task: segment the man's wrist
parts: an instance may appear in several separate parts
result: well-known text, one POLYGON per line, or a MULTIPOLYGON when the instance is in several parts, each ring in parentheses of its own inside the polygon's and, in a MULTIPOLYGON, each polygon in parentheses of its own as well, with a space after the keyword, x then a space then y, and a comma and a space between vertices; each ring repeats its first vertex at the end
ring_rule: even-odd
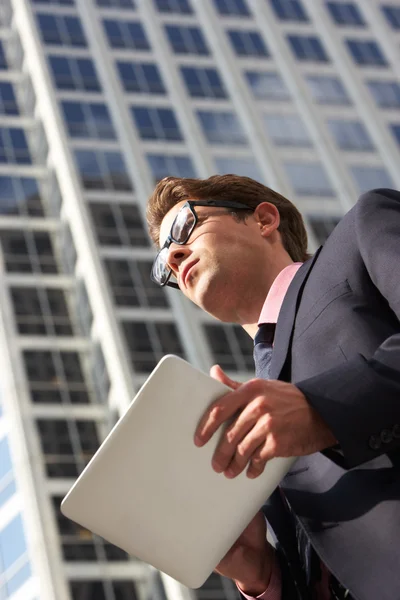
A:
POLYGON ((262 574, 258 579, 251 581, 243 581, 235 580, 236 586, 244 593, 249 596, 256 597, 264 593, 267 589, 270 583, 273 566, 275 558, 270 556, 269 555, 265 562, 264 567, 262 574))

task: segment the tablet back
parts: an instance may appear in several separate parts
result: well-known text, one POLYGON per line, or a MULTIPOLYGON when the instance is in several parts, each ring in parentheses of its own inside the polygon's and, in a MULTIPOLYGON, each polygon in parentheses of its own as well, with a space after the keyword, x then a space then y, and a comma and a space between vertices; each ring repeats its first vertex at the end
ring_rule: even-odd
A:
POLYGON ((230 389, 176 356, 169 355, 162 359, 64 499, 61 508, 64 515, 140 559, 152 565, 189 587, 195 588, 201 586, 289 469, 294 459, 274 459, 268 462, 262 475, 252 481, 244 473, 231 480, 212 470, 211 459, 221 433, 217 434, 202 448, 195 447, 193 440, 195 429, 207 406, 230 389))

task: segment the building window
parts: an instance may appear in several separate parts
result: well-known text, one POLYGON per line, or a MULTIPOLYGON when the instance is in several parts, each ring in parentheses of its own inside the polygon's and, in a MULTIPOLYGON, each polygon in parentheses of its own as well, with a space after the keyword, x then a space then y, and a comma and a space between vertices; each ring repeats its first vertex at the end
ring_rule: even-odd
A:
POLYGON ((174 323, 162 322, 158 322, 153 321, 149 322, 142 321, 138 322, 126 321, 122 321, 122 328, 124 333, 134 370, 139 373, 150 373, 165 354, 174 354, 185 358, 183 348, 178 331, 174 323))
POLYGON ((42 4, 64 6, 74 6, 75 4, 75 0, 30 0, 35 4, 42 4))
POLYGON ((310 147, 313 145, 306 128, 299 115, 264 114, 263 117, 264 126, 268 135, 276 146, 310 147))
POLYGON ((0 40, 0 70, 7 70, 8 68, 8 64, 2 40, 0 40))
POLYGON ((375 41, 359 40, 346 40, 347 46, 355 62, 362 66, 388 66, 388 63, 379 46, 375 41))
POLYGON ((9 598, 28 580, 31 575, 31 569, 29 564, 23 524, 21 516, 17 515, 0 530, 0 544, 1 570, 2 578, 0 591, 5 593, 5 598, 9 598))
POLYGON ((324 244, 327 239, 340 221, 340 217, 316 216, 309 216, 308 219, 311 229, 318 244, 320 245, 324 244))
POLYGON ((319 38, 312 36, 288 35, 287 38, 290 46, 295 56, 302 61, 325 62, 331 62, 319 38))
POLYGON ((373 151, 374 147, 373 143, 363 123, 359 121, 352 121, 346 120, 332 119, 327 121, 327 125, 337 145, 340 149, 354 151, 373 151))
POLYGON ((382 167, 360 166, 353 166, 349 168, 360 193, 363 193, 372 189, 385 188, 393 189, 394 187, 393 181, 387 171, 382 167))
POLYGON ((80 20, 76 17, 72 16, 54 15, 41 13, 37 13, 37 18, 43 42, 47 44, 78 47, 86 47, 87 44, 84 32, 80 20))
POLYGON ((237 117, 234 113, 230 112, 202 111, 196 111, 204 134, 207 140, 211 144, 236 145, 246 145, 247 143, 246 137, 241 125, 237 117))
POLYGON ((212 68, 181 67, 181 72, 186 85, 186 87, 191 97, 200 98, 212 98, 216 99, 223 98, 227 98, 227 94, 223 83, 216 69, 212 68))
POLYGON ((132 9, 136 8, 133 0, 96 0, 96 2, 97 6, 107 8, 113 8, 132 9))
POLYGON ((136 21, 103 20, 104 27, 110 46, 113 48, 141 50, 150 50, 150 46, 145 32, 141 23, 136 21))
POLYGON ((400 124, 392 124, 390 127, 395 138, 398 144, 400 145, 400 124))
POLYGON ((398 6, 389 5, 385 5, 381 7, 384 15, 386 18, 388 22, 392 27, 394 29, 400 29, 400 7, 398 6))
POLYGON ((93 348, 91 359, 91 371, 93 384, 98 398, 101 402, 106 403, 109 395, 111 385, 109 375, 100 343, 96 343, 93 348))
POLYGON ((100 446, 100 442, 95 421, 87 420, 57 419, 38 419, 37 424, 42 450, 44 456, 46 469, 48 477, 58 477, 63 478, 77 477, 88 463, 100 446))
POLYGON ((19 115, 19 110, 17 102, 15 96, 13 87, 11 83, 7 82, 0 82, 0 114, 5 115, 19 115))
POLYGON ((31 164, 32 162, 31 156, 29 150, 25 133, 23 129, 14 127, 10 128, 0 127, 0 163, 4 163, 31 164))
POLYGON ((204 329, 213 358, 213 361, 228 371, 254 371, 253 348, 253 344, 247 333, 239 326, 235 325, 223 325, 205 324, 204 329))
POLYGON ((195 178, 197 174, 190 158, 186 156, 157 154, 148 154, 147 159, 151 169, 154 181, 157 182, 167 176, 184 177, 195 178))
POLYGON ((321 163, 311 163, 287 162, 283 164, 293 189, 298 196, 322 196, 331 197, 335 194, 324 168, 321 163))
POLYGON ((58 270, 49 233, 41 231, 23 230, 6 229, 0 231, 0 239, 3 258, 6 270, 10 273, 31 273, 54 274, 58 273, 58 270))
POLYGON ((89 298, 87 292, 86 286, 83 280, 81 280, 77 283, 76 290, 75 298, 76 304, 76 312, 78 319, 79 326, 81 333, 85 336, 90 337, 91 329, 93 321, 93 315, 89 298))
POLYGON ((52 404, 87 404, 90 400, 81 365, 81 359, 78 352, 26 350, 23 354, 24 363, 30 389, 31 396, 33 403, 52 404))
POLYGON ((168 108, 150 108, 135 106, 131 108, 131 112, 141 138, 145 140, 181 141, 183 138, 173 110, 168 108))
POLYGON ((351 101, 343 84, 337 77, 329 76, 315 76, 311 75, 306 77, 306 83, 307 83, 314 101, 319 104, 334 105, 350 105, 351 101))
POLYGON ((186 27, 182 26, 166 25, 165 30, 171 47, 176 54, 186 54, 209 55, 209 50, 202 32, 198 27, 186 27))
POLYGON ((3 437, 0 441, 0 508, 16 493, 16 487, 13 471, 13 467, 6 437, 3 437))
POLYGON ((107 579, 106 581, 98 580, 82 580, 80 579, 76 581, 70 580, 71 600, 85 600, 83 599, 108 600, 111 598, 115 598, 115 600, 139 600, 139 596, 136 591, 135 585, 133 581, 123 580, 107 579))
POLYGON ((125 561, 130 558, 124 551, 100 538, 88 530, 67 518, 61 512, 60 507, 62 500, 62 496, 52 498, 54 513, 57 521, 58 529, 61 540, 63 557, 65 561, 69 562, 84 561, 117 561, 121 560, 125 561))
POLYGON ((168 308, 169 306, 164 289, 152 282, 150 276, 152 261, 139 260, 109 259, 105 258, 104 261, 108 277, 116 305, 120 307, 168 308))
POLYGON ((299 0, 270 0, 270 3, 278 18, 282 20, 289 21, 308 22, 309 20, 304 8, 302 4, 299 0))
POLYGON ((64 120, 70 136, 76 138, 87 138, 105 140, 117 139, 110 115, 107 106, 101 103, 91 103, 64 101, 61 104, 64 116, 64 120))
POLYGON ((358 6, 356 4, 349 2, 327 2, 326 5, 329 12, 331 16, 335 23, 339 25, 358 26, 365 26, 365 22, 360 11, 358 6))
POLYGON ((217 169, 217 173, 222 174, 232 174, 249 177, 257 181, 262 182, 263 178, 261 173, 253 157, 215 157, 214 161, 217 169))
POLYGON ((227 33, 230 39, 233 49, 238 56, 269 57, 270 55, 266 45, 263 39, 259 33, 255 31, 239 30, 228 30, 227 33))
POLYGON ((255 98, 262 100, 279 101, 290 100, 290 94, 283 80, 279 74, 275 72, 251 71, 246 71, 245 76, 255 98))
POLYGON ((369 89, 377 105, 382 108, 400 108, 400 83, 394 81, 371 80, 366 82, 369 89))
POLYGON ((157 65, 152 63, 139 63, 118 61, 117 66, 120 78, 125 91, 129 92, 153 94, 165 94, 166 92, 159 70, 157 65))
POLYGON ((75 156, 80 174, 83 187, 88 190, 132 191, 132 185, 122 154, 118 152, 111 152, 88 150, 75 150, 75 156))
POLYGON ((192 14, 193 12, 188 0, 155 0, 155 4, 158 11, 162 13, 192 14))
POLYGON ((99 245, 110 246, 122 246, 145 247, 149 247, 149 241, 140 212, 137 206, 133 204, 119 204, 115 202, 107 203, 98 203, 90 202, 90 209, 99 245))
POLYGON ((214 4, 216 9, 220 15, 227 16, 243 16, 247 17, 251 15, 251 14, 245 0, 214 0, 214 4))
POLYGON ((71 90, 93 92, 101 91, 101 88, 93 61, 86 58, 81 58, 57 56, 50 55, 49 62, 56 87, 62 90, 71 90))
POLYGON ((65 292, 59 289, 43 288, 19 287, 13 286, 10 289, 18 332, 21 335, 73 336, 73 330, 67 305, 65 292))
POLYGON ((40 217, 44 216, 42 204, 37 180, 30 177, 22 177, 0 176, 0 214, 5 215, 16 215, 23 216, 40 217))

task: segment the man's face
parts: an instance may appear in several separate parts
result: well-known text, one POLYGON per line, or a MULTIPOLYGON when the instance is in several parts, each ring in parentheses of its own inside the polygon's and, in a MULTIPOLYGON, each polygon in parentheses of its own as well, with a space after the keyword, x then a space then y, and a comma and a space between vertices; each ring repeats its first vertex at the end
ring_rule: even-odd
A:
MULTIPOLYGON (((260 233, 260 225, 254 215, 249 215, 245 221, 238 221, 225 208, 196 206, 195 210, 198 217, 198 222, 187 243, 183 245, 172 243, 169 249, 167 261, 175 276, 182 292, 198 306, 223 321, 238 321, 237 310, 248 295, 260 269, 265 268, 266 252, 265 240, 260 233)), ((186 201, 182 201, 173 207, 163 219, 160 230, 160 247, 162 247, 170 232, 171 226, 177 214, 186 201)))

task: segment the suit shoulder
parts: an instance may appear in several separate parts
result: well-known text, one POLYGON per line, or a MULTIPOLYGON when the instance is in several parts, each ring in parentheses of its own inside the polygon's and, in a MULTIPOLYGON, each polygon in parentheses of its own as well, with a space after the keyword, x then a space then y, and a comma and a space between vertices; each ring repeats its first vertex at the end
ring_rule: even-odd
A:
POLYGON ((383 188, 379 188, 368 191, 361 195, 354 207, 357 216, 362 218, 367 214, 378 209, 391 206, 400 209, 400 192, 393 189, 383 188))

